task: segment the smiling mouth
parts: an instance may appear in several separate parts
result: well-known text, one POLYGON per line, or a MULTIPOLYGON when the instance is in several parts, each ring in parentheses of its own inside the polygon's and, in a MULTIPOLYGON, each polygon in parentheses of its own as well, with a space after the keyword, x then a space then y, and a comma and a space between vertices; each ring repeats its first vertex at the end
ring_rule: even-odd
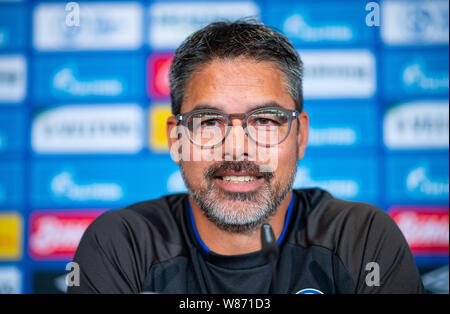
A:
POLYGON ((231 192, 238 192, 242 193, 255 191, 260 188, 264 181, 264 177, 252 174, 238 174, 232 173, 234 174, 226 174, 219 176, 215 177, 217 183, 219 187, 226 191, 231 192))
POLYGON ((211 167, 206 171, 205 176, 206 179, 216 183, 217 187, 224 191, 231 192, 237 192, 241 193, 254 192, 259 189, 265 184, 268 184, 273 177, 273 173, 263 172, 262 174, 258 165, 248 161, 234 162, 236 161, 226 161, 222 163, 211 167))
POLYGON ((220 179, 229 182, 234 183, 238 183, 236 184, 242 183, 249 182, 257 180, 262 177, 254 176, 233 176, 229 175, 227 176, 217 177, 220 179))

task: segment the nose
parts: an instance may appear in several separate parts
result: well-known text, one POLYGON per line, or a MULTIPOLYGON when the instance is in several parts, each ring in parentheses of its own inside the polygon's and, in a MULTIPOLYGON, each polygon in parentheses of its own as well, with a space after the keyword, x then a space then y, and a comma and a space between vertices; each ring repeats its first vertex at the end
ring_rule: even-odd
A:
POLYGON ((235 119, 232 121, 232 125, 228 135, 225 139, 224 144, 225 148, 224 149, 224 156, 225 160, 230 161, 239 161, 248 160, 248 139, 246 134, 243 128, 242 121, 238 119, 235 119))

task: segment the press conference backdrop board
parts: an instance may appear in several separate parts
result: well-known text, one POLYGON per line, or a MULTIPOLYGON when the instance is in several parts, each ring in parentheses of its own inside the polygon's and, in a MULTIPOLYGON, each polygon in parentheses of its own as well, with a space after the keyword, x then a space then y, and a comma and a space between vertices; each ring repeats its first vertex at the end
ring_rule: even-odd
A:
POLYGON ((309 144, 304 158, 299 163, 294 188, 318 186, 327 189, 339 198, 373 203, 389 213, 399 225, 409 243, 422 273, 448 263, 449 136, 449 6, 447 1, 366 1, 362 0, 334 1, 323 0, 309 1, 79 1, 70 3, 57 1, 0 1, 0 293, 63 292, 65 287, 66 264, 70 261, 85 228, 102 212, 168 194, 186 191, 179 169, 169 156, 165 134, 165 121, 171 113, 167 75, 174 50, 189 34, 212 21, 253 17, 277 28, 290 38, 305 64, 304 81, 305 108, 311 119, 309 144))

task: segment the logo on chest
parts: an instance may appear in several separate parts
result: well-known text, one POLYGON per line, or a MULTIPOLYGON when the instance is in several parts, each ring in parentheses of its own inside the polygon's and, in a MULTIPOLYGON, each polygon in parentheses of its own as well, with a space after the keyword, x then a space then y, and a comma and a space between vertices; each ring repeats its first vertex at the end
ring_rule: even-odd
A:
POLYGON ((305 289, 299 290, 299 291, 294 294, 325 294, 319 290, 311 288, 307 288, 305 289))

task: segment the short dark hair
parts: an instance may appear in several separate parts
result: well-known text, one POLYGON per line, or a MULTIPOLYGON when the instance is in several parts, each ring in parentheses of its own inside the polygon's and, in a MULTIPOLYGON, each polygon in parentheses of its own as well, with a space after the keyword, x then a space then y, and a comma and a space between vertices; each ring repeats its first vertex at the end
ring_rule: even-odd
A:
POLYGON ((254 20, 227 21, 214 22, 190 35, 176 50, 169 74, 170 91, 172 111, 173 115, 180 113, 189 79, 193 73, 201 66, 216 59, 231 59, 239 57, 245 57, 260 61, 270 61, 275 62, 286 76, 287 89, 295 103, 297 111, 302 111, 303 103, 302 81, 303 71, 303 64, 297 52, 288 39, 273 27, 266 26, 254 20))

